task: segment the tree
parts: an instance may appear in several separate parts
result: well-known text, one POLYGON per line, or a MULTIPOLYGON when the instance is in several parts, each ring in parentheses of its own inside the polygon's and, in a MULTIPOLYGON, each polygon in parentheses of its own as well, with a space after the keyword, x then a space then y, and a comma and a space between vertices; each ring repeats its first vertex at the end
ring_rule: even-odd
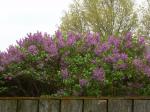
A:
POLYGON ((78 1, 74 0, 74 3, 70 5, 70 9, 67 13, 66 11, 65 14, 61 19, 62 21, 61 26, 61 30, 66 32, 70 31, 79 32, 85 32, 83 31, 87 30, 88 26, 87 26, 84 14, 84 10, 83 12, 80 2, 81 1, 78 1))
POLYGON ((75 0, 71 6, 70 5, 70 10, 67 12, 65 14, 62 18, 62 22, 60 26, 61 30, 65 32, 69 31, 80 32, 82 33, 89 30, 95 32, 101 32, 99 33, 103 36, 105 36, 117 33, 123 33, 134 30, 137 24, 137 15, 133 8, 134 4, 132 0, 75 0))
POLYGON ((144 7, 141 8, 142 12, 142 17, 139 19, 141 19, 140 22, 141 20, 140 25, 139 32, 140 34, 145 36, 148 37, 150 36, 150 0, 147 0, 147 7, 146 8, 144 7))

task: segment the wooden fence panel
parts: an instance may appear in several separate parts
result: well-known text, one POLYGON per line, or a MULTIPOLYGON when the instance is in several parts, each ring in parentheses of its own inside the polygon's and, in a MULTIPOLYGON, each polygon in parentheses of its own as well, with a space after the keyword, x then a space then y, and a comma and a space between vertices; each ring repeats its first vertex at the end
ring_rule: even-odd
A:
POLYGON ((17 108, 17 100, 0 100, 0 112, 16 112, 17 108))
POLYGON ((108 112, 132 112, 132 100, 108 100, 108 112))
POLYGON ((60 100, 40 100, 39 103, 39 112, 59 112, 60 108, 60 100))
POLYGON ((129 99, 124 98, 120 99, 121 98, 109 98, 104 100, 102 99, 93 98, 89 99, 85 98, 75 99, 77 98, 69 99, 65 99, 61 98, 53 99, 47 98, 49 99, 43 98, 34 98, 28 99, 24 98, 22 99, 2 98, 0 100, 0 112, 150 112, 150 99, 146 98, 127 98, 129 99))
POLYGON ((107 112, 107 101, 105 100, 84 100, 84 112, 107 112))
POLYGON ((150 112, 150 100, 134 100, 134 112, 150 112))
POLYGON ((61 103, 61 112, 82 112, 83 100, 62 100, 61 103))
POLYGON ((17 112, 38 112, 38 100, 19 100, 18 103, 18 108, 17 112))

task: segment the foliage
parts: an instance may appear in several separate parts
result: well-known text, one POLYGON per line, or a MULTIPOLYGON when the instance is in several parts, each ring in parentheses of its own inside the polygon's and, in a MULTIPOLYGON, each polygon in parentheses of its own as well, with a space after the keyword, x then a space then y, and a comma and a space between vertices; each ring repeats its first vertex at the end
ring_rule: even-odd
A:
POLYGON ((150 68, 150 54, 144 54, 145 45, 146 47, 144 37, 136 38, 138 37, 132 36, 130 32, 123 36, 122 37, 110 36, 105 40, 102 39, 98 33, 94 33, 88 32, 85 34, 77 34, 69 32, 68 31, 68 35, 64 35, 58 30, 52 38, 50 35, 38 32, 34 34, 29 34, 26 38, 18 40, 16 46, 11 46, 4 52, 0 52, 0 96, 38 96, 42 95, 67 96, 75 95, 73 96, 102 96, 139 95, 146 95, 150 94, 149 86, 150 68))
POLYGON ((134 2, 131 0, 74 0, 74 1, 71 5, 69 11, 65 13, 66 14, 62 17, 61 30, 64 32, 72 31, 73 32, 79 32, 83 33, 87 31, 100 32, 102 36, 103 37, 117 33, 122 34, 122 33, 126 33, 130 31, 134 31, 137 25, 137 12, 134 11, 134 2))
POLYGON ((140 19, 139 23, 140 21, 140 25, 138 33, 139 33, 147 37, 148 41, 149 40, 150 32, 150 14, 149 16, 150 10, 150 0, 145 0, 148 2, 144 2, 146 3, 142 5, 147 5, 147 7, 145 7, 145 6, 140 8, 140 12, 143 13, 139 15, 141 15, 139 19, 140 19))

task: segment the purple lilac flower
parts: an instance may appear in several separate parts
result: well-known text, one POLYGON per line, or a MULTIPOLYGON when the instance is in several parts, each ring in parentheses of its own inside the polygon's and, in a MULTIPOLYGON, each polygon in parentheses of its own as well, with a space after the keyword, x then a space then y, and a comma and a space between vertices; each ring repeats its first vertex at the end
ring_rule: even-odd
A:
POLYGON ((127 41, 131 41, 132 37, 132 33, 130 32, 128 32, 125 37, 126 42, 127 41))
POLYGON ((103 52, 107 51, 110 47, 108 43, 103 43, 101 46, 101 51, 103 52))
MULTIPOLYGON (((28 41, 31 42, 36 42, 40 44, 42 44, 43 40, 43 36, 41 32, 36 32, 38 33, 31 34, 31 33, 26 35, 28 35, 28 41)), ((45 33, 45 35, 46 35, 46 34, 45 33)))
POLYGON ((80 86, 83 87, 87 85, 88 81, 85 79, 80 79, 79 82, 80 86))
POLYGON ((149 53, 148 54, 147 53, 145 57, 147 61, 149 64, 150 62, 150 53, 149 53))
POLYGON ((59 38, 58 41, 58 48, 63 48, 65 45, 64 39, 59 38))
POLYGON ((49 50, 52 56, 54 56, 58 55, 58 49, 54 43, 49 46, 49 50))
POLYGON ((133 63, 133 65, 139 69, 143 68, 143 61, 139 59, 134 59, 132 63, 133 63))
POLYGON ((38 50, 36 46, 34 45, 30 45, 28 48, 28 52, 32 54, 33 55, 34 55, 38 54, 38 50))
POLYGON ((97 44, 100 43, 100 35, 101 34, 97 33, 95 35, 96 41, 97 39, 97 44))
POLYGON ((57 39, 58 48, 63 48, 65 45, 65 43, 61 32, 59 30, 55 32, 56 36, 58 40, 57 39))
POLYGON ((75 44, 76 40, 75 34, 74 36, 73 33, 69 32, 68 34, 68 38, 67 39, 66 44, 70 46, 74 44, 75 44))
POLYGON ((108 63, 112 63, 113 61, 112 62, 113 58, 112 56, 108 56, 104 58, 104 61, 108 63))
POLYGON ((75 36, 76 40, 80 40, 81 38, 81 34, 79 33, 76 35, 75 36))
POLYGON ((115 36, 110 36, 108 40, 108 43, 114 45, 115 47, 119 47, 120 43, 120 40, 119 39, 114 37, 115 36))
POLYGON ((7 50, 7 54, 5 55, 7 59, 7 64, 13 62, 18 62, 25 58, 25 54, 20 51, 21 50, 16 47, 11 45, 11 47, 10 45, 8 49, 7 50))
POLYGON ((52 56, 56 56, 58 53, 58 49, 54 42, 53 42, 52 38, 48 38, 43 41, 43 45, 45 50, 46 51, 52 56))
POLYGON ((94 35, 90 33, 88 33, 86 38, 86 42, 89 46, 92 45, 96 45, 98 43, 98 39, 97 41, 98 37, 94 37, 94 35))
POLYGON ((114 47, 113 52, 114 54, 119 53, 119 49, 115 48, 114 47))
POLYGON ((98 44, 94 50, 95 54, 98 56, 102 53, 101 48, 100 44, 99 46, 98 44))
POLYGON ((62 69, 65 69, 68 65, 68 64, 65 60, 65 55, 62 55, 61 59, 60 60, 60 65, 62 69))
POLYGON ((150 76, 150 67, 149 66, 145 66, 144 68, 144 72, 149 78, 150 76))
POLYGON ((130 41, 126 41, 125 46, 127 48, 131 48, 132 46, 132 42, 130 41))
POLYGON ((94 51, 96 55, 100 55, 102 53, 107 51, 108 49, 109 51, 110 45, 109 47, 108 43, 104 43, 101 45, 97 44, 97 45, 94 51))
POLYGON ((109 63, 115 63, 119 61, 121 59, 125 61, 125 59, 126 61, 128 57, 127 54, 123 53, 119 54, 120 53, 115 53, 111 56, 108 56, 104 58, 104 62, 105 61, 109 63))
POLYGON ((63 79, 67 79, 69 76, 69 74, 67 68, 63 69, 62 68, 61 72, 63 79))
POLYGON ((26 39, 21 39, 18 41, 16 41, 20 48, 21 47, 25 47, 31 45, 35 43, 42 45, 43 44, 43 40, 44 38, 41 32, 38 32, 33 34, 30 33, 26 35, 28 36, 24 38, 26 39))
POLYGON ((114 55, 113 53, 112 62, 116 63, 120 58, 120 54, 119 53, 115 53, 114 55))
POLYGON ((127 54, 123 53, 122 54, 121 52, 120 57, 122 60, 127 60, 128 56, 127 54))
POLYGON ((97 69, 93 70, 93 76, 92 74, 93 79, 100 81, 103 81, 105 76, 105 73, 103 68, 95 68, 97 69))
POLYGON ((17 40, 16 42, 20 47, 24 47, 25 45, 25 40, 23 39, 18 40, 20 41, 17 40))
POLYGON ((59 39, 63 39, 62 32, 61 34, 60 30, 57 30, 55 33, 57 38, 59 39))
POLYGON ((145 44, 145 41, 144 37, 140 37, 138 41, 139 41, 139 44, 143 44, 141 45, 145 44))
POLYGON ((7 64, 3 61, 6 60, 6 52, 0 52, 0 65, 4 65, 7 64))
POLYGON ((110 36, 108 39, 109 44, 112 44, 114 40, 114 36, 110 36))

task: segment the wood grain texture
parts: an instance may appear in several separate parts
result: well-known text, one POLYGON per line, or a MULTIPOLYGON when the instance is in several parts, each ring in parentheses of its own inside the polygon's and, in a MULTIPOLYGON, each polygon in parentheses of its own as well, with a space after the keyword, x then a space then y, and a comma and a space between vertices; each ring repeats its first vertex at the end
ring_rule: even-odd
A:
POLYGON ((108 112, 132 112, 132 100, 108 100, 108 112))
POLYGON ((59 112, 60 108, 60 100, 40 100, 39 103, 39 112, 59 112))
POLYGON ((62 100, 61 103, 61 112, 82 112, 83 100, 62 100))
POLYGON ((0 100, 0 112, 16 112, 17 108, 17 100, 0 100))
POLYGON ((17 112, 38 112, 38 100, 19 100, 18 103, 18 108, 17 112))
POLYGON ((107 101, 105 100, 84 100, 84 112, 107 112, 107 101))
POLYGON ((134 112, 150 112, 150 100, 134 100, 134 112))

